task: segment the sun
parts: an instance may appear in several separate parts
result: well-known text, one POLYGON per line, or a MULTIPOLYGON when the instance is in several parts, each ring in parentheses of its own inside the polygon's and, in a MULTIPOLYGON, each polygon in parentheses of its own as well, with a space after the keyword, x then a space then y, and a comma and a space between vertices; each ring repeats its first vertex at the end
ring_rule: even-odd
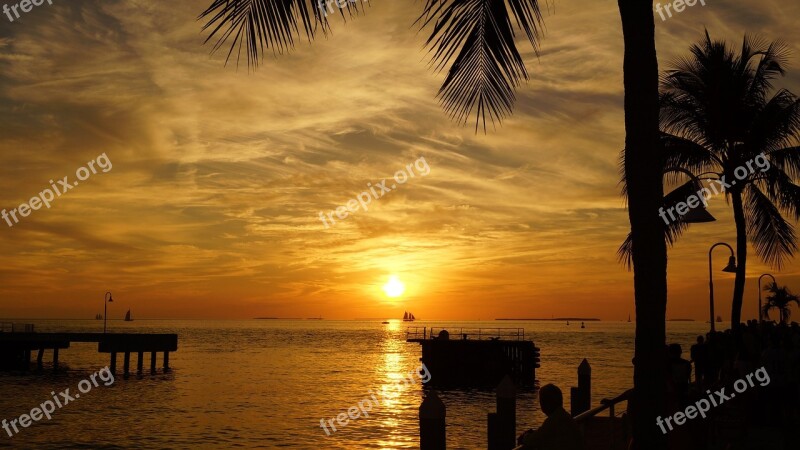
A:
POLYGON ((400 281, 396 275, 392 275, 387 283, 382 287, 387 296, 394 298, 398 297, 404 293, 405 289, 405 285, 400 281))

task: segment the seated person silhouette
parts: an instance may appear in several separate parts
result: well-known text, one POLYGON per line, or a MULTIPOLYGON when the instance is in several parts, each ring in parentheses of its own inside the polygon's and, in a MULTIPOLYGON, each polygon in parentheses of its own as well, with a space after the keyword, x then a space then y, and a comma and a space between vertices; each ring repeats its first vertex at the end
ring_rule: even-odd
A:
POLYGON ((545 414, 547 418, 537 430, 528 430, 519 437, 518 442, 526 450, 584 450, 585 446, 583 437, 576 422, 563 407, 563 398, 561 390, 553 384, 547 384, 539 389, 539 401, 541 409, 545 414))

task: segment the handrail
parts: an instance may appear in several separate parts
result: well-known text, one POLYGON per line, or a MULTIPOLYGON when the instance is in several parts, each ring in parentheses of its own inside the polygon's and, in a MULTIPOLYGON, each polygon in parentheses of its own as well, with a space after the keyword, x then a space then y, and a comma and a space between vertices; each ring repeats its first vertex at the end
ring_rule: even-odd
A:
POLYGON ((623 401, 627 401, 633 393, 633 389, 629 389, 613 399, 603 399, 600 401, 601 405, 588 411, 583 412, 574 418, 575 422, 580 422, 595 416, 601 412, 605 411, 606 409, 610 409, 610 415, 614 417, 614 406, 623 401))
POLYGON ((406 333, 406 339, 436 339, 440 330, 447 330, 452 340, 493 340, 506 338, 509 340, 525 341, 525 333, 524 328, 503 327, 481 328, 449 328, 443 327, 439 328, 415 327, 408 327, 406 333))

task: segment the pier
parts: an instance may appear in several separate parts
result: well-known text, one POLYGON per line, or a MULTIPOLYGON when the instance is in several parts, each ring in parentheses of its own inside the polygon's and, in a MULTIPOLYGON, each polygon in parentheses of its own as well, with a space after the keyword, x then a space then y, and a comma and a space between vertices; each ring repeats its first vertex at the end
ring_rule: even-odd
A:
POLYGON ((539 350, 532 341, 525 339, 524 328, 459 328, 441 329, 422 327, 411 327, 407 330, 406 341, 418 343, 422 346, 422 355, 421 359, 431 374, 431 385, 438 386, 494 388, 507 374, 517 386, 533 388, 535 380, 535 369, 539 367, 539 350))
POLYGON ((178 334, 104 333, 34 333, 32 325, 19 326, 15 324, 10 327, 4 323, 0 327, 0 370, 19 370, 26 371, 30 369, 32 354, 36 352, 36 365, 38 370, 42 370, 45 353, 51 351, 53 369, 58 371, 60 350, 68 349, 72 343, 98 343, 98 353, 105 353, 110 355, 109 369, 116 374, 117 364, 117 354, 123 354, 123 375, 130 376, 130 366, 131 354, 137 354, 137 375, 143 374, 146 355, 150 357, 149 367, 151 375, 157 372, 157 353, 163 353, 163 372, 169 372, 169 354, 178 350, 178 334))

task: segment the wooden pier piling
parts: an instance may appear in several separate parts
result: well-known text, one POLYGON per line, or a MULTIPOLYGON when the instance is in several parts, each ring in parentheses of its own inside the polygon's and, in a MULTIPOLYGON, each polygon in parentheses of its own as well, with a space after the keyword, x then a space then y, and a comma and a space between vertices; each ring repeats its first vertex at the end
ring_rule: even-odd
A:
POLYGON ((584 412, 589 410, 591 406, 591 368, 587 360, 588 359, 583 359, 577 370, 578 374, 578 387, 571 387, 571 399, 570 403, 571 407, 571 415, 575 417, 584 412))
POLYGON ((130 352, 126 351, 125 353, 124 351, 123 368, 123 376, 126 378, 130 376, 130 352))
POLYGON ((0 330, 0 369, 11 370, 26 370, 30 367, 32 352, 37 351, 36 365, 39 370, 43 370, 43 360, 45 351, 53 349, 53 370, 59 370, 59 350, 70 348, 71 342, 98 343, 98 352, 110 354, 110 370, 116 374, 117 353, 124 353, 124 374, 130 375, 130 353, 137 353, 138 357, 137 373, 143 374, 144 353, 151 352, 151 373, 155 373, 155 359, 158 352, 165 352, 165 371, 169 371, 169 352, 177 351, 178 336, 174 334, 90 333, 41 333, 33 332, 33 326, 17 327, 26 331, 21 332, 0 330))
POLYGON ((140 351, 137 356, 137 375, 138 377, 142 377, 143 373, 143 366, 144 352, 140 351))
POLYGON ((151 375, 155 375, 156 373, 156 366, 157 352, 151 352, 151 356, 150 367, 151 375))
POLYGON ((429 391, 419 408, 420 434, 420 450, 446 450, 446 408, 444 404, 435 392, 429 391))

